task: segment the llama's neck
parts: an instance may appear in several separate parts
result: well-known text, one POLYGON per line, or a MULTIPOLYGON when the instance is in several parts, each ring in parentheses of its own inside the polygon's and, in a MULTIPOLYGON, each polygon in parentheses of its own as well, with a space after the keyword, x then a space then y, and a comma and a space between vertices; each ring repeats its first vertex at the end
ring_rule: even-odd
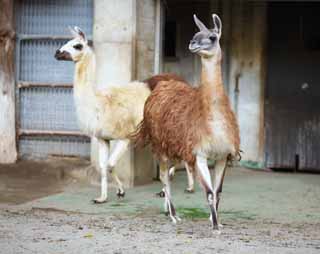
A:
POLYGON ((222 78, 221 59, 222 59, 221 55, 221 51, 219 51, 216 55, 212 57, 208 57, 202 56, 201 59, 202 66, 201 75, 201 85, 200 89, 203 95, 208 99, 212 100, 212 97, 216 99, 223 94, 224 94, 224 90, 222 78))
POLYGON ((95 84, 95 56, 93 52, 89 47, 87 50, 78 62, 77 61, 75 65, 74 86, 75 92, 84 91, 93 93, 95 84))

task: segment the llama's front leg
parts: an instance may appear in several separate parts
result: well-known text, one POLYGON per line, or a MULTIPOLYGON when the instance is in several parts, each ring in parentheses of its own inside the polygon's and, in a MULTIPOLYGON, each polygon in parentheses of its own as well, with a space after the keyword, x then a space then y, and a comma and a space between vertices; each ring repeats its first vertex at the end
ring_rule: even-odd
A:
POLYGON ((174 206, 171 200, 171 190, 170 185, 169 172, 168 168, 167 163, 163 162, 160 162, 160 178, 164 186, 163 190, 165 198, 164 206, 166 213, 168 213, 173 223, 176 224, 178 220, 179 222, 181 219, 176 215, 176 211, 174 206))
MULTIPOLYGON (((222 192, 222 188, 225 174, 227 166, 227 158, 223 159, 216 161, 215 165, 214 174, 214 183, 213 185, 214 189, 214 193, 218 194, 217 195, 216 210, 218 211, 219 204, 220 198, 222 192)), ((222 227, 222 224, 219 224, 220 227, 222 227)))
POLYGON ((125 193, 122 182, 121 182, 114 169, 115 166, 119 160, 121 158, 128 148, 130 142, 131 141, 126 139, 124 140, 117 140, 114 148, 111 153, 108 163, 108 170, 117 184, 118 186, 117 195, 119 198, 123 198, 125 195, 125 193))
POLYGON ((101 178, 101 196, 93 200, 96 203, 103 203, 107 201, 107 183, 108 185, 107 178, 107 167, 109 152, 109 142, 101 139, 98 139, 99 159, 99 163, 101 178))
POLYGON ((197 169, 201 185, 202 185, 206 194, 207 199, 210 209, 210 220, 212 224, 213 229, 218 231, 215 231, 219 233, 220 233, 218 224, 217 209, 216 210, 217 195, 214 191, 212 187, 212 185, 210 173, 207 163, 207 158, 199 155, 197 155, 196 160, 196 169, 197 169))
POLYGON ((187 174, 188 182, 188 186, 185 190, 186 193, 194 193, 194 169, 190 167, 186 162, 185 165, 185 166, 187 174))

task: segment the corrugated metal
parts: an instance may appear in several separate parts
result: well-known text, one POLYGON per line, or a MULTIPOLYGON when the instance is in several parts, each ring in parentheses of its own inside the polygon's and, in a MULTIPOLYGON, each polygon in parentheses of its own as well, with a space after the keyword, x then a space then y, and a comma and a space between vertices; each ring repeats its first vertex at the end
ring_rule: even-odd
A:
POLYGON ((306 21, 311 17, 317 17, 320 10, 320 3, 310 3, 306 4, 292 3, 282 3, 269 5, 269 22, 268 78, 266 90, 266 103, 265 107, 266 131, 266 162, 268 167, 275 168, 294 168, 297 166, 302 169, 320 170, 320 75, 319 71, 320 67, 320 48, 317 50, 312 50, 306 46, 303 32, 314 25, 306 21), (283 13, 286 13, 286 19, 283 18, 283 13))
POLYGON ((67 41, 69 36, 68 26, 79 25, 91 38, 93 26, 93 1, 89 0, 21 0, 16 2, 16 28, 18 33, 17 46, 17 62, 16 66, 17 74, 17 83, 32 83, 33 87, 23 88, 17 86, 18 129, 23 129, 29 136, 22 135, 19 139, 19 151, 21 156, 28 155, 44 157, 51 154, 62 155, 89 156, 90 152, 90 143, 88 138, 64 135, 58 135, 64 131, 78 131, 78 128, 72 94, 72 89, 66 87, 40 87, 44 84, 65 84, 72 83, 74 67, 73 62, 58 62, 53 57, 56 50, 67 41), (59 134, 47 136, 43 134, 33 135, 37 131, 45 133, 55 131, 59 134))

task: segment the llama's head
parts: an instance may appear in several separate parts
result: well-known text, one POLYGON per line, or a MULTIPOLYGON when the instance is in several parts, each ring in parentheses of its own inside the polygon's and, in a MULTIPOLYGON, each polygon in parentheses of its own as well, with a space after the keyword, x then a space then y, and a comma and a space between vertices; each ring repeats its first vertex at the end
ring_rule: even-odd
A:
POLYGON ((216 55, 220 50, 220 45, 219 41, 221 37, 221 33, 222 25, 220 18, 215 14, 212 15, 214 25, 213 29, 209 29, 198 19, 196 15, 194 15, 194 19, 195 23, 199 29, 200 31, 196 33, 192 39, 189 44, 189 49, 192 53, 196 53, 200 55, 200 56, 209 57, 216 55))
POLYGON ((89 48, 87 39, 86 38, 85 34, 79 27, 75 27, 73 28, 69 27, 71 33, 74 38, 66 43, 62 47, 57 50, 56 49, 55 57, 57 60, 72 61, 76 62, 80 60, 83 55, 88 49, 89 48))

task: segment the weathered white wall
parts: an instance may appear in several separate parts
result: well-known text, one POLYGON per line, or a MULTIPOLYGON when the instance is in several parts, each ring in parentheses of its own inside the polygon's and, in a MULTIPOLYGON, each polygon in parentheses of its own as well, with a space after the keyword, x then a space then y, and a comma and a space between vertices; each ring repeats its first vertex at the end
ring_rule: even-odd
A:
POLYGON ((168 59, 164 58, 164 72, 174 72, 183 76, 190 82, 195 83, 199 80, 199 73, 201 66, 199 58, 188 51, 187 46, 189 41, 197 30, 193 22, 192 15, 195 12, 208 27, 212 27, 212 21, 211 14, 216 13, 221 17, 223 25, 221 42, 223 53, 223 75, 225 86, 230 96, 230 100, 237 115, 240 127, 241 144, 241 148, 244 152, 242 161, 258 162, 260 167, 264 161, 264 89, 266 68, 265 65, 266 59, 265 55, 266 43, 266 4, 262 0, 259 4, 255 4, 251 1, 239 0, 222 1, 224 0, 210 0, 197 3, 193 1, 187 2, 183 5, 179 2, 172 1, 168 1, 169 11, 173 13, 173 17, 177 22, 178 26, 177 35, 177 58, 173 59, 168 59))
POLYGON ((13 5, 12 1, 6 0, 0 0, 0 76, 0 163, 11 163, 15 162, 17 158, 16 141, 15 112, 15 103, 14 96, 15 92, 14 73, 14 41, 13 18, 13 5))
MULTIPOLYGON (((97 57, 97 84, 98 88, 105 88, 113 84, 125 85, 130 81, 136 79, 144 79, 153 74, 154 44, 154 25, 155 1, 139 0, 96 0, 94 3, 94 24, 93 37, 94 47, 97 57)), ((153 164, 151 154, 147 151, 135 151, 131 148, 122 158, 115 169, 126 186, 133 186, 134 184, 150 182, 152 179, 152 172, 153 164)), ((97 145, 93 141, 92 148, 92 160, 96 163, 98 158, 97 145)))

